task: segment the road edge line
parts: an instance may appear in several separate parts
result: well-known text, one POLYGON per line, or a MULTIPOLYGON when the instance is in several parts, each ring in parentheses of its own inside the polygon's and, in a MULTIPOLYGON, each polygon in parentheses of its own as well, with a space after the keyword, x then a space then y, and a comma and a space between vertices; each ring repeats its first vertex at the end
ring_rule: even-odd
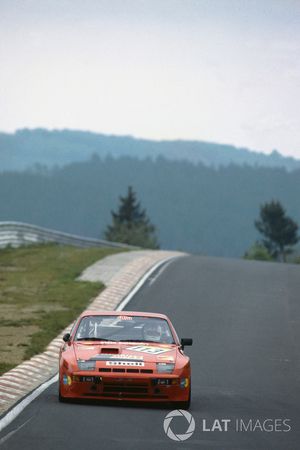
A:
POLYGON ((161 261, 157 263, 147 271, 134 287, 127 295, 119 304, 115 309, 115 311, 122 311, 127 305, 135 294, 139 291, 139 290, 144 284, 151 274, 156 271, 159 267, 167 263, 168 261, 182 257, 183 256, 170 256, 172 257, 168 257, 161 261))
POLYGON ((37 388, 22 400, 15 406, 9 411, 7 413, 0 421, 0 432, 14 420, 27 406, 45 390, 52 384, 58 380, 58 373, 51 378, 37 388))

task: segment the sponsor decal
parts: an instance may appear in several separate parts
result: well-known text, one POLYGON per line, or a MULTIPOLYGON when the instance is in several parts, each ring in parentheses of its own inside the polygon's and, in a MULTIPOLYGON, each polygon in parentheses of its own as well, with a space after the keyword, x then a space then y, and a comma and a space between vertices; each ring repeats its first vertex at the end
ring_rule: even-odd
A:
POLYGON ((64 375, 63 378, 63 384, 66 385, 70 385, 72 384, 72 380, 70 376, 64 375))
POLYGON ((130 361, 107 361, 106 364, 108 366, 144 366, 144 362, 130 361))
POLYGON ((145 358, 142 355, 140 356, 135 355, 131 354, 122 354, 118 355, 112 354, 110 355, 105 355, 111 357, 111 359, 131 359, 142 360, 145 358))
POLYGON ((164 348, 152 346, 140 345, 136 345, 138 346, 128 347, 127 350, 128 350, 140 352, 149 354, 156 355, 163 353, 168 352, 172 350, 172 348, 164 348))
POLYGON ((113 360, 119 360, 138 361, 142 361, 145 359, 144 358, 141 354, 141 356, 126 354, 119 354, 121 355, 115 354, 99 354, 101 355, 96 355, 89 359, 92 360, 102 361, 113 360))
POLYGON ((87 343, 83 344, 82 343, 78 345, 83 346, 86 348, 83 350, 94 350, 98 347, 88 345, 86 344, 87 343))
POLYGON ((120 320, 125 320, 123 321, 129 320, 133 320, 131 316, 121 315, 122 316, 118 316, 119 321, 120 320))
POLYGON ((180 386, 181 388, 185 388, 189 387, 189 379, 187 378, 182 378, 180 381, 180 386))
POLYGON ((159 354, 158 359, 165 361, 163 362, 168 362, 172 363, 174 362, 174 358, 167 355, 160 355, 159 354))

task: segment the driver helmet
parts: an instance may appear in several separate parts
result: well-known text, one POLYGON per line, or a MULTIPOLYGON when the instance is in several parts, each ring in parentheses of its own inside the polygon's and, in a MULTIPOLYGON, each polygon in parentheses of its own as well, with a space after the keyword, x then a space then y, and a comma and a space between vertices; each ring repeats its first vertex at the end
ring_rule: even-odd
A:
POLYGON ((163 334, 163 330, 162 325, 156 322, 151 321, 147 323, 146 322, 143 328, 144 339, 147 340, 151 341, 160 342, 163 334))

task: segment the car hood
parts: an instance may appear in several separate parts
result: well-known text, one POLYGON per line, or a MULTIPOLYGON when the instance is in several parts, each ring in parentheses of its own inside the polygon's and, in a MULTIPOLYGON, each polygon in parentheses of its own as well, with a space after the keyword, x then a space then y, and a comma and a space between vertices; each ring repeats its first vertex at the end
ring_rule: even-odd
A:
POLYGON ((129 343, 103 342, 99 343, 85 341, 81 342, 74 342, 74 349, 77 360, 91 360, 102 361, 113 360, 122 360, 143 361, 144 363, 165 362, 176 362, 177 348, 175 344, 138 343, 129 343))

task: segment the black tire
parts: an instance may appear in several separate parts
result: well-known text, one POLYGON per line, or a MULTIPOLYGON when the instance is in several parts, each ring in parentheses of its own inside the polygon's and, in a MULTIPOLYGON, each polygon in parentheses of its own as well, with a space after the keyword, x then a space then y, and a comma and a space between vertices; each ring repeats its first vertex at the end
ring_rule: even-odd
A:
POLYGON ((177 401, 176 406, 180 409, 188 410, 190 408, 191 402, 191 385, 190 383, 189 391, 189 395, 188 400, 182 402, 178 402, 177 401))
POLYGON ((66 398, 61 395, 60 389, 59 387, 58 399, 60 403, 65 403, 67 402, 67 398, 66 398))

